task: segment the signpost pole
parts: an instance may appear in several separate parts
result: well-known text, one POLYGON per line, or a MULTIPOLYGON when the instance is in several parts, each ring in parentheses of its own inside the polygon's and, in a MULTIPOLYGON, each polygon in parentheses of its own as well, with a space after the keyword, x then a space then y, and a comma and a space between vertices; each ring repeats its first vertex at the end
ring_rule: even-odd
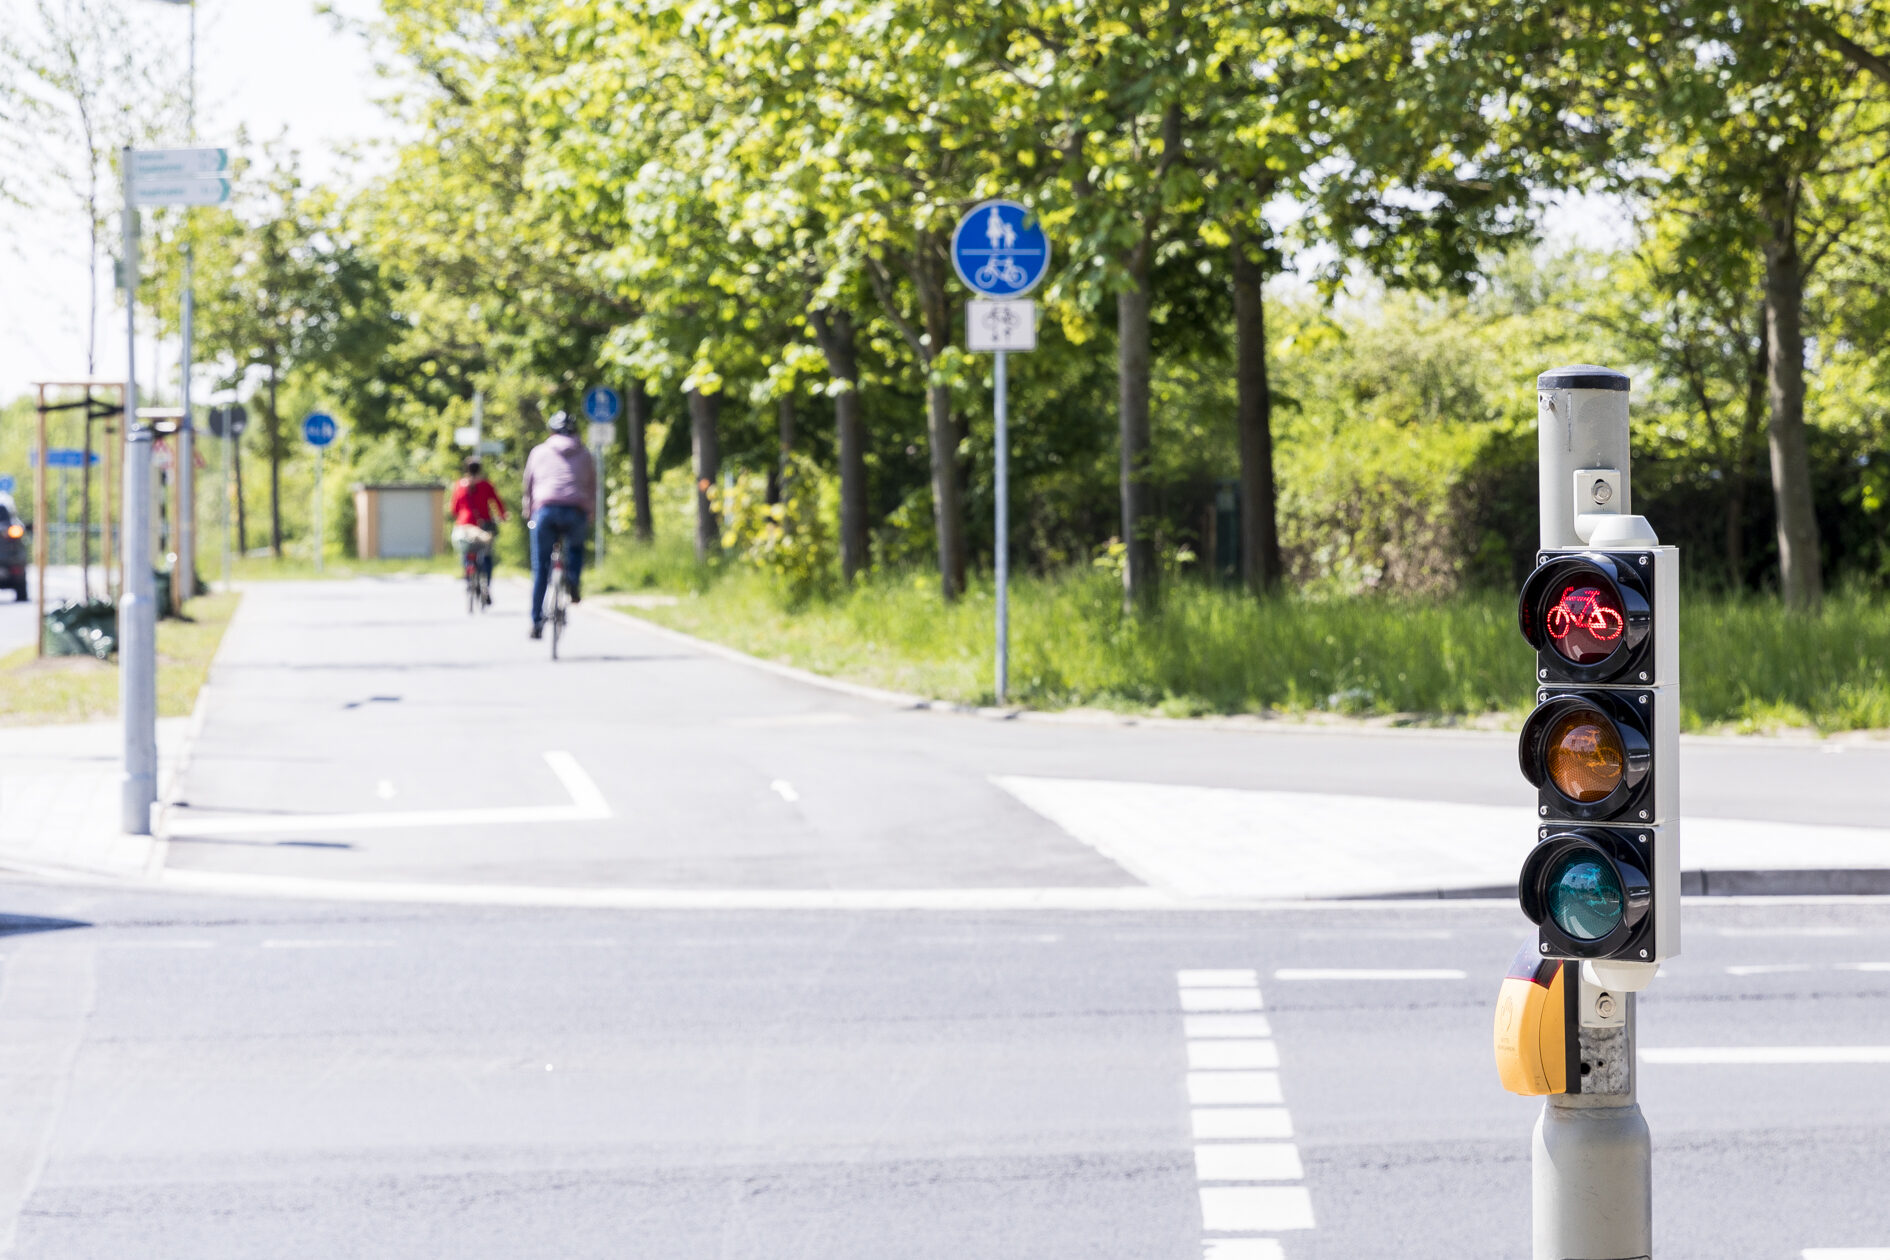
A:
POLYGON ((39 406, 37 416, 37 456, 34 469, 34 501, 35 523, 33 552, 36 571, 35 591, 36 595, 37 643, 36 656, 44 657, 45 651, 45 582, 47 559, 46 461, 47 437, 45 388, 42 384, 39 390, 39 406))
POLYGON ((1007 377, 1007 352, 1000 350, 995 353, 995 537, 996 619, 995 699, 1000 706, 1005 703, 1008 686, 1008 548, 1009 539, 1007 377))
POLYGON ((315 449, 316 470, 315 475, 313 517, 313 538, 314 568, 316 573, 321 573, 323 566, 324 537, 323 530, 323 491, 324 447, 318 445, 315 449))
POLYGON ((121 828, 128 834, 149 834, 156 795, 156 718, 154 573, 151 563, 152 429, 138 421, 138 394, 136 370, 137 213, 132 184, 132 149, 121 149, 124 194, 122 266, 126 301, 127 358, 124 423, 125 427, 124 498, 122 550, 124 573, 119 611, 120 692, 123 727, 123 771, 121 783, 121 828))
POLYGON ((222 586, 227 592, 232 582, 233 554, 231 527, 231 510, 233 491, 233 475, 232 470, 234 445, 240 435, 233 431, 229 419, 226 414, 222 456, 223 483, 221 499, 222 557, 222 586))

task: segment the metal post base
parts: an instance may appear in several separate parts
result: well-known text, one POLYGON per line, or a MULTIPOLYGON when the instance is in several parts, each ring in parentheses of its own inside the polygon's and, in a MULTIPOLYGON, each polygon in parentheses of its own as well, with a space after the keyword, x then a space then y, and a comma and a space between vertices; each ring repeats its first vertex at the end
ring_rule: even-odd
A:
POLYGON ((1546 1101, 1532 1141, 1534 1238, 1533 1260, 1647 1260, 1651 1255, 1651 1135, 1638 1104, 1596 1105, 1596 1100, 1557 1096, 1546 1101))

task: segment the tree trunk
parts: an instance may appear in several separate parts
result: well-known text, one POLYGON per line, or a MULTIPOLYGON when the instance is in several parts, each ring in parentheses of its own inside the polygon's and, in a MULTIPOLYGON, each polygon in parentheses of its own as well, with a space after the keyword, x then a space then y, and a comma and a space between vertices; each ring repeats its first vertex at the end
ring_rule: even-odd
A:
POLYGON ((768 482, 768 502, 773 505, 781 502, 789 464, 793 450, 796 420, 793 395, 784 395, 777 399, 777 443, 778 449, 776 465, 770 470, 768 482))
POLYGON ((653 523, 651 511, 647 443, 647 428, 651 397, 643 383, 637 381, 626 394, 625 446, 629 457, 632 484, 635 540, 646 543, 653 540, 653 523))
POLYGON ((229 440, 233 442, 232 459, 234 478, 234 486, 236 525, 235 550, 238 558, 245 556, 247 549, 246 512, 242 478, 242 448, 239 436, 232 436, 229 440))
POLYGON ((699 562, 705 562, 720 549, 719 525, 710 496, 719 472, 719 447, 717 420, 722 399, 720 394, 704 394, 696 389, 686 394, 691 425, 693 463, 696 482, 696 554, 699 562))
POLYGON ((927 375, 927 427, 937 549, 942 595, 947 602, 959 598, 965 587, 966 551, 961 482, 958 464, 959 436, 948 382, 933 379, 932 366, 951 338, 951 303, 945 282, 944 243, 931 234, 922 234, 917 247, 918 294, 926 336, 926 350, 921 363, 927 375))
POLYGON ((1802 304, 1805 276, 1796 241, 1795 208, 1789 193, 1773 198, 1772 235, 1764 246, 1769 418, 1768 437, 1777 521, 1781 593, 1788 608, 1812 611, 1821 603, 1822 583, 1817 524, 1813 506, 1804 416, 1802 304))
POLYGON ((280 470, 282 449, 277 399, 277 385, 278 375, 276 365, 271 363, 268 392, 269 414, 268 445, 269 449, 270 471, 271 548, 275 558, 281 560, 283 553, 283 537, 280 504, 280 470))
POLYGON ((1250 255, 1245 241, 1236 239, 1233 260, 1233 292, 1236 326, 1236 375, 1240 489, 1241 569, 1244 582, 1255 595, 1277 591, 1284 573, 1279 549, 1268 380, 1262 265, 1250 255))
POLYGON ((1750 469, 1756 438, 1765 417, 1770 340, 1767 329, 1766 304, 1761 300, 1758 311, 1757 347, 1747 364, 1747 383, 1744 413, 1736 434, 1734 454, 1730 463, 1726 521, 1724 525, 1724 554, 1730 581, 1735 590, 1746 585, 1743 525, 1751 478, 1750 469))
POLYGON ((1152 605, 1157 593, 1154 541, 1149 531, 1151 490, 1147 468, 1150 434, 1151 342, 1150 315, 1150 236, 1146 232, 1129 254, 1126 262, 1134 285, 1118 295, 1118 342, 1121 528, 1126 554, 1124 573, 1124 607, 1127 612, 1152 605))
POLYGON ((837 441, 841 480, 840 544, 843 578, 850 582, 865 569, 868 560, 867 519, 867 491, 864 460, 864 432, 860 404, 855 326, 850 314, 839 310, 816 311, 810 318, 832 378, 841 388, 834 396, 837 441))

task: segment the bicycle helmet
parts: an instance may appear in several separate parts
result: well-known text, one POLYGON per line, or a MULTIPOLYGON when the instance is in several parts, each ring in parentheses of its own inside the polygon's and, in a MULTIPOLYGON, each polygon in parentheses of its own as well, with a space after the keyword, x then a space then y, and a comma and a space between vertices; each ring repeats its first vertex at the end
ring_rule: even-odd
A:
POLYGON ((560 410, 552 414, 548 422, 548 427, 553 434, 570 434, 575 432, 576 425, 573 419, 564 411, 560 410))

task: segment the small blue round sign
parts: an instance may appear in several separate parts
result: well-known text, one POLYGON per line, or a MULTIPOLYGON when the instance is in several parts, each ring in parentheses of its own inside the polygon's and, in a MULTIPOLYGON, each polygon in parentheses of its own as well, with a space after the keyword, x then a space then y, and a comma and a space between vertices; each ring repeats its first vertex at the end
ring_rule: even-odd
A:
POLYGON ((305 417, 303 424, 304 440, 310 445, 318 448, 325 447, 334 441, 338 433, 338 424, 332 416, 326 413, 314 412, 305 417))
POLYGON ((594 386, 587 390, 583 398, 583 409, 588 420, 598 424, 613 423, 621 411, 621 400, 617 390, 609 387, 594 386))
POLYGON ((953 233, 951 248, 952 260, 960 279, 978 294, 999 299, 1021 297, 1036 286, 1047 272, 1051 255, 1048 239, 1035 215, 1016 200, 996 199, 979 204, 966 214, 953 233))

